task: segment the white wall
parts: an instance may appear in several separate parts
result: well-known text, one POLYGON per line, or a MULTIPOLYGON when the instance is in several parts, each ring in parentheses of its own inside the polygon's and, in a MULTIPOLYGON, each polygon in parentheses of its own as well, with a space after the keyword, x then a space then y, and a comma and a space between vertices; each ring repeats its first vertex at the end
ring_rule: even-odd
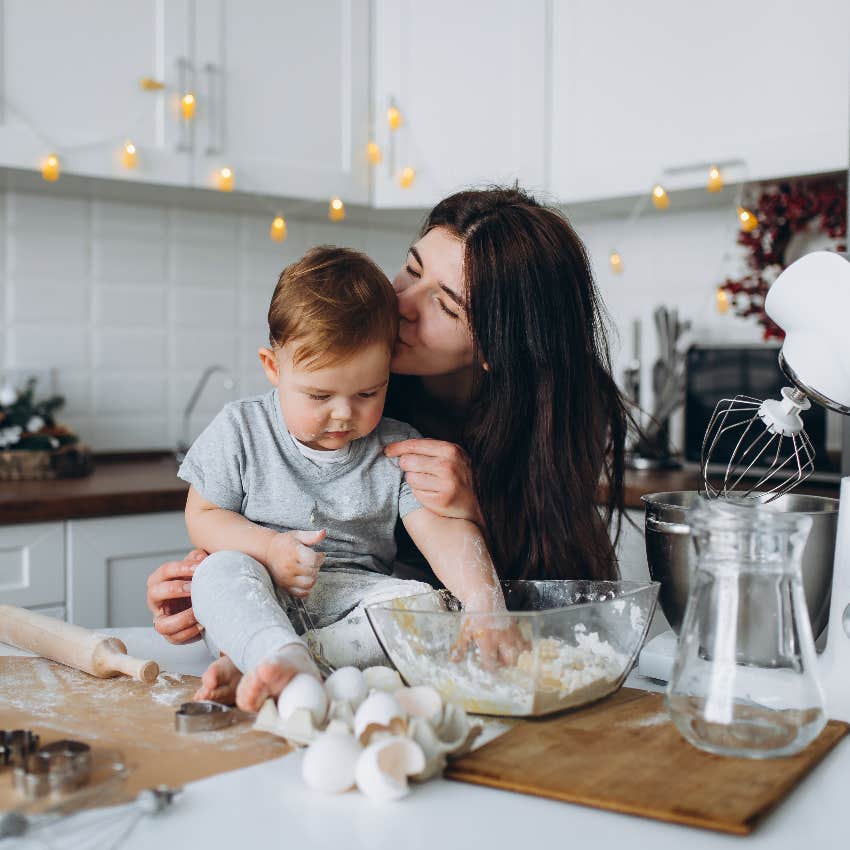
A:
POLYGON ((0 196, 0 270, 0 377, 40 374, 45 391, 50 380, 68 401, 60 417, 97 451, 172 448, 178 437, 182 412, 202 369, 216 362, 229 368, 237 384, 229 393, 214 376, 200 401, 192 425, 196 434, 227 399, 263 391, 267 386, 255 350, 267 341, 266 310, 280 270, 314 243, 342 244, 368 252, 388 274, 395 274, 403 259, 414 228, 365 227, 288 218, 288 240, 277 244, 268 238, 271 215, 198 211, 171 205, 130 204, 73 197, 53 197, 9 191, 0 196))

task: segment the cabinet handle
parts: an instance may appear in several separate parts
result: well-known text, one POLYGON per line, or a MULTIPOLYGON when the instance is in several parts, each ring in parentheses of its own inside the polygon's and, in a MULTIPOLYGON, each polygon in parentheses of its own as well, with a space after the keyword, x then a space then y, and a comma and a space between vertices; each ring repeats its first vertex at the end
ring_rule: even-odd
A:
POLYGON ((224 149, 224 86, 220 67, 214 63, 209 62, 204 65, 204 71, 207 77, 207 112, 209 116, 209 141, 205 151, 205 155, 212 156, 221 154, 224 149))
MULTIPOLYGON (((177 61, 178 79, 178 97, 182 98, 188 92, 194 90, 195 77, 194 66, 187 57, 179 57, 177 61)), ((187 153, 194 150, 195 121, 184 118, 181 110, 179 120, 179 133, 177 147, 177 151, 187 153)))

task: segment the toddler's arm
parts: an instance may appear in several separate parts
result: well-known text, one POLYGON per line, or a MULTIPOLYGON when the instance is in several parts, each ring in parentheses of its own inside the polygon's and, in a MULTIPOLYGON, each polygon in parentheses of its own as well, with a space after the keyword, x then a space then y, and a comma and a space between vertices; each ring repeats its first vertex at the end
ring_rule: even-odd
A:
POLYGON ((435 574, 450 592, 460 600, 466 609, 476 611, 505 611, 505 605, 499 582, 482 534, 478 526, 469 520, 437 515, 427 508, 420 508, 410 512, 403 517, 402 522, 416 545, 427 559, 435 574))
POLYGON ((205 499, 194 486, 190 486, 185 511, 185 519, 190 538, 194 545, 210 553, 225 550, 240 551, 266 566, 274 582, 295 596, 306 596, 314 584, 325 555, 309 548, 325 538, 325 531, 293 531, 282 533, 257 525, 238 513, 221 508, 205 499))

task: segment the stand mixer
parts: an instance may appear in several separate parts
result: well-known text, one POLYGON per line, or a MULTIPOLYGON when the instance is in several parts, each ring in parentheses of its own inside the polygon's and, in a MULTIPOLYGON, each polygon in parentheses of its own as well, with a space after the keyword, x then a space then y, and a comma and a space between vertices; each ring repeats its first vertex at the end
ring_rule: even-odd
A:
MULTIPOLYGON (((760 400, 744 396, 719 401, 705 435, 701 465, 702 493, 709 498, 738 498, 768 503, 791 491, 812 473, 814 453, 801 417, 813 402, 850 416, 850 339, 845 324, 850 315, 850 257, 820 250, 799 259, 778 275, 765 300, 765 312, 787 333, 779 357, 780 367, 793 386, 783 388, 781 399, 760 400), (735 440, 732 456, 718 480, 710 472, 712 454, 721 440, 735 440), (761 471, 755 482, 747 476, 756 466, 761 471)), ((850 721, 850 476, 842 479, 826 649, 819 658, 819 674, 826 696, 828 717, 850 721)), ((667 641, 655 654, 668 655, 673 634, 659 636, 667 641)), ((641 671, 652 675, 651 644, 647 664, 641 656, 641 671)))

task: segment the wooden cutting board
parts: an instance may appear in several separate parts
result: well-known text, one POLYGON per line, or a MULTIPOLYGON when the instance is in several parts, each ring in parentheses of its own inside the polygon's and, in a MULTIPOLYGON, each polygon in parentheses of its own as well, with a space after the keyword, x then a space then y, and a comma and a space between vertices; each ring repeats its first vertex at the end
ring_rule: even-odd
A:
POLYGON ((778 804, 848 731, 848 724, 832 720, 807 749, 793 757, 762 760, 739 759, 711 755, 688 744, 667 717, 663 695, 625 688, 608 699, 587 708, 553 718, 525 721, 481 748, 449 764, 447 778, 677 823, 737 834, 749 834, 761 818, 778 804))
MULTIPOLYGON (((225 729, 182 735, 174 729, 174 714, 181 704, 191 700, 201 681, 196 677, 165 672, 151 685, 124 677, 103 680, 43 658, 21 657, 0 657, 0 729, 31 729, 41 736, 42 745, 65 737, 90 744, 95 759, 101 754, 118 749, 131 769, 129 777, 110 802, 132 799, 141 789, 163 784, 174 786, 283 756, 291 749, 285 741, 267 733, 254 731, 251 722, 243 722, 225 729)), ((9 768, 0 769, 0 811, 15 808, 25 802, 12 787, 9 768)))

